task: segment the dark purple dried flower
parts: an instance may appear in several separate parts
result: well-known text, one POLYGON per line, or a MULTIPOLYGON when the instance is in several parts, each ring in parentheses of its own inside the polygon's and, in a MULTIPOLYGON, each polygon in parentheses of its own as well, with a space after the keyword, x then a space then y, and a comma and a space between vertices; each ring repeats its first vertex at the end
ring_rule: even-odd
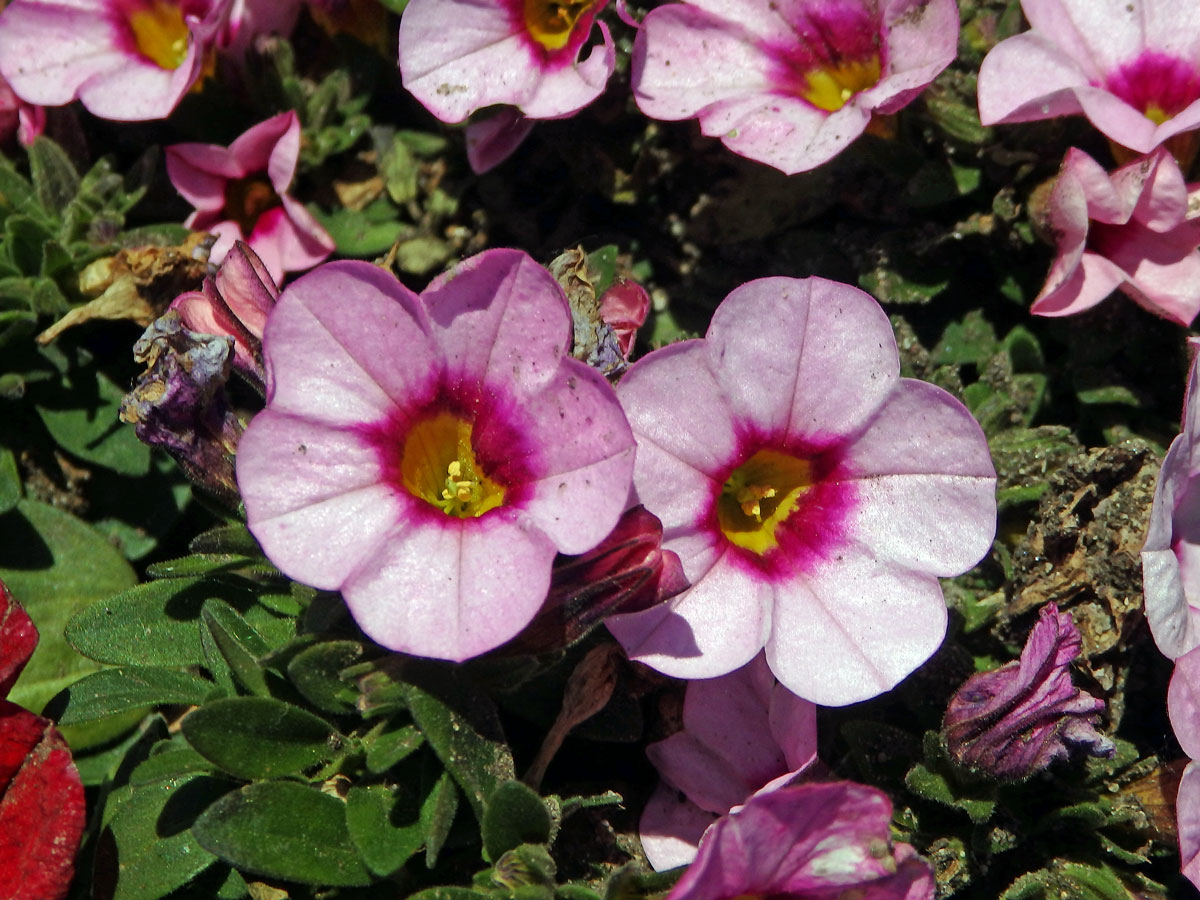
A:
POLYGON ((1021 779, 1045 768, 1055 759, 1067 757, 1070 746, 1080 747, 1093 756, 1111 757, 1116 750, 1112 742, 1094 729, 1105 702, 1073 686, 1068 668, 1080 652, 1081 638, 1069 614, 1059 612, 1055 604, 1047 604, 1030 633, 1019 660, 969 678, 951 699, 941 728, 951 755, 960 763, 1003 779, 1021 779))
POLYGON ((234 344, 232 337, 200 335, 185 328, 177 311, 172 310, 152 323, 133 347, 134 357, 148 368, 122 402, 121 420, 133 424, 140 440, 153 446, 161 446, 171 453, 191 480, 236 505, 238 496, 234 474, 234 454, 243 427, 229 405, 225 387, 229 377, 234 344))

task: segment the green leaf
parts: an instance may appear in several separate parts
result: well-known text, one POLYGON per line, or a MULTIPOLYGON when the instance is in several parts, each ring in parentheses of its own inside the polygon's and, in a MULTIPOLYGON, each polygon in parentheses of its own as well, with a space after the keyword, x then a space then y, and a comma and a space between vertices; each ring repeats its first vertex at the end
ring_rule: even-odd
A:
POLYGON ((237 554, 194 554, 181 558, 152 564, 147 567, 147 575, 152 578, 169 578, 192 577, 225 572, 243 568, 252 563, 261 562, 261 557, 252 558, 237 554))
POLYGON ((233 525, 220 526, 201 533, 190 542, 189 548, 193 553, 204 554, 235 554, 250 557, 262 557, 261 548, 243 523, 231 524, 233 525))
POLYGON ((72 618, 66 629, 66 638, 79 652, 99 661, 119 665, 183 666, 204 664, 206 660, 201 641, 200 610, 209 598, 219 598, 244 608, 253 603, 253 594, 244 587, 213 579, 173 579, 144 584, 92 605, 72 618))
POLYGON ((366 762, 368 771, 374 774, 381 774, 413 753, 424 743, 424 735, 405 717, 389 718, 363 737, 363 743, 366 749, 366 762))
POLYGON ((102 535, 69 513, 35 501, 21 500, 14 509, 0 517, 0 578, 24 607, 39 630, 40 640, 32 658, 8 697, 11 701, 39 713, 50 698, 77 679, 100 668, 96 663, 79 655, 63 638, 64 626, 76 611, 112 593, 124 590, 136 583, 136 575, 125 559, 102 535))
POLYGON ((444 771, 439 777, 421 805, 419 819, 424 837, 426 849, 426 864, 429 869, 433 868, 449 834, 458 809, 459 792, 452 777, 444 771))
POLYGON ((135 767, 131 773, 129 783, 135 786, 142 785, 165 779, 176 779, 187 775, 213 773, 212 764, 202 756, 190 748, 162 744, 170 749, 154 753, 135 767))
POLYGON ((999 346, 993 326, 985 319, 981 310, 973 310, 965 316, 961 322, 952 323, 946 327, 941 339, 931 353, 931 360, 935 365, 950 364, 971 364, 982 367, 997 350, 999 346))
POLYGON ((113 900, 155 900, 186 884, 216 861, 214 856, 198 844, 189 828, 200 814, 232 786, 226 780, 210 776, 196 775, 156 782, 135 788, 121 803, 109 825, 120 862, 119 875, 113 900))
POLYGON ((323 641, 301 651, 288 664, 287 673, 297 690, 313 705, 324 712, 345 713, 353 711, 358 692, 353 682, 341 677, 341 671, 359 660, 363 653, 363 645, 354 641, 323 641))
POLYGON ((307 786, 288 781, 271 781, 249 785, 237 792, 229 794, 207 809, 191 829, 201 846, 240 869, 265 876, 321 886, 361 886, 370 883, 371 876, 353 843, 346 823, 345 806, 342 801, 307 786))
POLYGON ((420 235, 403 241, 396 245, 395 262, 400 271, 415 274, 425 274, 445 264, 454 253, 453 248, 445 241, 432 235, 420 235))
POLYGON ((550 841, 552 822, 550 813, 539 795, 523 783, 511 779, 501 784, 491 796, 485 808, 481 829, 485 858, 490 861, 498 860, 502 855, 522 844, 544 844, 550 841))
POLYGON ((15 508, 23 493, 22 484, 15 457, 11 450, 5 447, 0 447, 0 515, 6 513, 15 508))
POLYGON ((39 202, 44 209, 61 212, 76 196, 80 187, 79 175, 69 158, 59 145, 45 136, 38 136, 31 145, 27 148, 33 185, 39 202))
POLYGON ((150 448, 138 439, 132 426, 120 422, 118 415, 125 391, 104 374, 94 369, 72 371, 70 379, 54 392, 39 391, 35 407, 47 429, 60 446, 87 462, 106 467, 123 475, 140 476, 147 474, 150 468, 150 448))
POLYGON ((614 243, 600 247, 587 256, 587 266, 589 274, 592 278, 596 298, 600 298, 614 282, 616 275, 616 265, 618 254, 618 248, 614 243))
POLYGON ((931 770, 922 764, 917 764, 910 769, 905 778, 905 785, 918 796, 965 812, 972 821, 978 823, 985 822, 991 817, 996 805, 995 799, 984 797, 973 797, 962 794, 946 775, 931 770))
POLYGON ((403 668, 406 702, 414 720, 445 767, 462 789, 477 818, 482 822, 485 800, 492 795, 501 782, 515 778, 515 768, 496 710, 491 701, 456 668, 450 665, 414 660, 403 668))
POLYGON ((259 664, 259 659, 267 654, 270 648, 264 639, 228 604, 216 599, 205 600, 201 613, 201 618, 211 634, 218 650, 234 676, 245 689, 258 696, 267 697, 270 693, 264 670, 259 664))
POLYGON ((196 705, 201 703, 215 690, 212 682, 198 676, 176 670, 152 667, 128 667, 103 670, 85 677, 71 685, 60 695, 63 701, 61 714, 57 717, 60 724, 68 725, 100 719, 110 715, 160 704, 196 705))
POLYGON ((226 772, 245 779, 263 779, 295 774, 332 758, 340 749, 344 740, 334 728, 322 719, 300 708, 276 699, 261 697, 235 697, 214 700, 191 712, 182 722, 182 732, 192 747, 226 772))
POLYGON ((385 252, 403 235, 411 231, 411 226, 398 220, 399 212, 385 197, 362 210, 356 211, 341 207, 333 213, 327 213, 315 208, 310 208, 314 215, 334 240, 339 255, 364 258, 378 256, 385 252))
POLYGON ((362 858, 375 875, 388 876, 397 870, 420 849, 425 839, 419 816, 419 807, 401 790, 399 794, 384 786, 355 787, 350 789, 346 799, 346 816, 349 833, 362 858))

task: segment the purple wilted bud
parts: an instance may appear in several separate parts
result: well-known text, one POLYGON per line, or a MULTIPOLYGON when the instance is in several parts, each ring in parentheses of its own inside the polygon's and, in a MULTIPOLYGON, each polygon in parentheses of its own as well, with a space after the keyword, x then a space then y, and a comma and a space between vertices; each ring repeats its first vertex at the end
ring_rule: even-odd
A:
POLYGON ((1068 668, 1080 651, 1081 637, 1069 614, 1060 612, 1054 603, 1044 606, 1018 661, 970 677, 950 699, 942 729, 950 754, 960 763, 998 778, 1023 779, 1047 767, 1053 760, 1067 757, 1070 746, 1083 748, 1090 756, 1112 757, 1116 746, 1094 728, 1105 702, 1073 686, 1068 668))
POLYGON ((120 418, 134 426, 139 439, 150 445, 164 447, 175 458, 191 480, 236 505, 238 496, 234 474, 234 454, 243 427, 230 407, 225 388, 229 375, 234 343, 231 337, 196 334, 184 327, 178 312, 171 310, 151 324, 133 347, 134 357, 148 368, 122 402, 120 418))
POLYGON ((658 518, 639 505, 626 511, 613 530, 597 547, 579 556, 559 556, 554 563, 548 596, 536 618, 505 650, 509 652, 536 653, 559 649, 574 643, 608 615, 641 611, 681 592, 688 586, 679 558, 674 552, 661 549, 662 526, 658 518))

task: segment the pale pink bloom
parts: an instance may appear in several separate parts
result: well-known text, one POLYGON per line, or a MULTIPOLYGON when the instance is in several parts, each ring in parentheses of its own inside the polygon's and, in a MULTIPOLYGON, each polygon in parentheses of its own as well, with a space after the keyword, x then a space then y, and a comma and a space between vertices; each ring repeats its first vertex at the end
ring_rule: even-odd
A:
POLYGON ((261 387, 262 379, 262 336, 267 317, 279 294, 279 290, 262 261, 246 243, 237 240, 213 277, 205 278, 200 291, 190 291, 180 295, 171 303, 170 308, 178 312, 184 325, 193 332, 230 337, 234 342, 233 366, 261 387))
POLYGON ((1151 511, 1142 557, 1146 617, 1156 644, 1164 655, 1176 659, 1200 645, 1200 359, 1200 339, 1189 340, 1189 349, 1193 356, 1187 380, 1181 433, 1172 442, 1163 461, 1151 511))
POLYGON ((45 106, 63 105, 78 98, 92 114, 105 119, 128 121, 166 118, 203 73, 213 46, 228 14, 231 0, 40 0, 13 0, 0 14, 0 71, 18 95, 28 103, 45 106))
POLYGON ((1118 289, 1148 310, 1183 326, 1192 322, 1200 308, 1200 219, 1190 219, 1188 189, 1175 158, 1162 149, 1109 173, 1082 150, 1069 149, 1049 198, 1046 219, 1058 249, 1044 285, 1031 307, 1032 314, 1062 317, 1092 308, 1118 289))
POLYGON ((702 838, 697 858, 667 896, 667 900, 738 900, 742 898, 788 898, 792 900, 933 900, 935 887, 932 871, 908 844, 892 844, 890 832, 892 805, 886 794, 875 788, 850 782, 799 784, 752 796, 745 806, 718 821, 702 838))
POLYGON ((772 672, 789 690, 813 702, 831 706, 856 702, 886 691, 928 658, 944 637, 947 612, 937 578, 965 572, 990 549, 995 527, 994 471, 982 431, 961 403, 931 383, 899 378, 898 352, 888 317, 873 298, 858 289, 823 279, 772 278, 749 282, 728 295, 714 315, 705 339, 680 342, 649 354, 631 368, 617 388, 639 444, 634 483, 642 503, 664 522, 664 547, 679 554, 692 588, 657 608, 610 619, 607 624, 632 657, 677 678, 710 678, 742 667, 764 648, 772 672))
POLYGON ((333 240, 302 204, 288 193, 296 170, 300 146, 300 123, 294 112, 289 110, 255 125, 234 140, 228 148, 217 145, 193 143, 175 144, 166 149, 167 171, 173 185, 196 209, 184 222, 190 228, 218 235, 209 259, 219 264, 237 240, 243 240, 255 251, 276 283, 283 280, 284 273, 307 269, 323 261, 334 249, 333 240))
POLYGON ((713 823, 756 793, 776 789, 793 780, 816 760, 816 707, 777 683, 761 654, 749 664, 726 676, 689 682, 683 708, 683 730, 645 748, 662 779, 643 812, 638 828, 648 861, 657 871, 691 863, 702 835, 713 823))
POLYGON ((1148 153, 1172 136, 1200 127, 1200 4, 1170 0, 1021 0, 1031 30, 1002 41, 984 59, 978 81, 979 112, 983 124, 1024 122, 1082 113, 1109 139, 1137 153, 1148 153))
POLYGON ((29 146, 35 138, 43 132, 45 125, 45 111, 43 107, 31 105, 18 98, 6 81, 0 75, 0 145, 9 141, 15 134, 22 145, 29 146))
POLYGON ((534 122, 514 107, 501 106, 494 111, 468 123, 465 129, 465 139, 468 162, 474 174, 483 174, 495 167, 512 155, 533 129, 534 122))
POLYGON ((228 22, 220 37, 221 50, 235 59, 244 55, 258 36, 274 34, 287 36, 291 34, 303 4, 303 0, 232 0, 228 22))
POLYGON ((551 275, 518 250, 492 250, 471 258, 433 281, 419 297, 376 266, 359 262, 333 262, 285 287, 268 320, 263 340, 268 386, 267 408, 253 419, 239 445, 237 473, 250 528, 271 561, 290 577, 321 589, 339 590, 365 634, 390 649, 456 661, 475 656, 507 641, 532 619, 548 593, 555 553, 583 554, 601 542, 617 523, 629 497, 634 441, 614 392, 600 373, 568 357, 572 323, 564 294, 551 275))
POLYGON ((1177 830, 1180 850, 1182 874, 1200 888, 1200 768, 1196 762, 1200 757, 1200 649, 1193 649, 1178 658, 1168 691, 1168 712, 1176 738, 1184 752, 1191 760, 1183 772, 1176 799, 1177 830))
POLYGON ((441 121, 460 123, 476 110, 498 104, 515 105, 526 118, 555 118, 570 115, 595 100, 602 93, 615 65, 615 50, 607 25, 594 19, 608 0, 584 0, 564 4, 549 0, 411 0, 403 14, 399 31, 399 63, 403 85, 441 121), (604 46, 594 47, 583 61, 578 60, 595 22, 600 31, 604 46))
POLYGON ((669 120, 698 118, 703 134, 718 137, 731 151, 790 173, 810 170, 838 154, 864 131, 874 114, 892 114, 908 104, 957 56, 958 9, 952 0, 691 0, 658 6, 647 15, 634 45, 631 81, 638 106, 650 118, 669 120))

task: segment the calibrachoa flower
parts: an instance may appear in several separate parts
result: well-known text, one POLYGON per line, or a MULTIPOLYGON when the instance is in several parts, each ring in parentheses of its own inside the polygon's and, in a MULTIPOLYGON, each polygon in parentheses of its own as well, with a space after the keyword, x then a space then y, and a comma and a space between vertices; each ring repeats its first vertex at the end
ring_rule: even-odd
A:
POLYGON ((300 202, 287 193, 295 174, 300 146, 300 125, 295 113, 291 110, 254 125, 226 147, 194 143, 177 144, 166 148, 167 172, 174 186, 196 209, 184 222, 190 228, 214 233, 219 237, 211 252, 210 261, 220 263, 236 240, 245 240, 257 254, 275 282, 281 281, 285 272, 305 270, 323 261, 335 248, 330 236, 300 202))
POLYGON ((642 844, 650 864, 659 871, 692 862, 702 834, 717 820, 758 792, 779 788, 803 772, 816 758, 816 707, 777 683, 761 654, 749 664, 723 677, 689 682, 683 708, 683 730, 646 748, 662 780, 645 807, 639 827, 642 844))
POLYGON ((978 81, 979 112, 983 124, 1024 122, 1082 113, 1113 142, 1138 153, 1148 153, 1173 136, 1200 127, 1200 6, 1193 3, 1150 2, 1146 0, 1022 0, 1022 7, 1032 29, 1001 42, 984 59, 978 81))
POLYGON ((79 99, 90 112, 102 118, 127 121, 166 118, 204 72, 209 56, 229 13, 230 0, 71 0, 13 0, 0 14, 0 71, 21 99, 33 104, 55 107, 79 99))
POLYGON ((201 290, 186 292, 172 301, 170 308, 178 312, 184 325, 193 332, 231 337, 234 343, 233 365, 253 384, 261 388, 263 378, 261 341, 266 319, 280 292, 262 261, 246 243, 237 240, 214 276, 205 278, 201 290))
POLYGON ((899 377, 899 358, 888 317, 870 295, 849 286, 821 279, 764 278, 740 286, 721 303, 704 339, 681 342, 649 354, 631 368, 617 389, 639 442, 634 484, 642 502, 664 522, 664 546, 678 553, 693 587, 661 607, 609 620, 608 625, 632 657, 676 677, 703 678, 724 674, 749 662, 764 646, 771 671, 789 690, 817 703, 840 706, 885 692, 930 656, 944 637, 947 610, 936 577, 958 574, 973 565, 990 547, 995 527, 994 471, 982 430, 958 400, 931 384, 899 377))
POLYGON ((668 895, 666 900, 732 900, 773 897, 794 900, 828 900, 851 897, 855 900, 933 900, 935 880, 927 864, 906 844, 892 845, 889 828, 893 805, 884 793, 874 788, 850 782, 798 784, 751 797, 742 809, 719 820, 703 837, 696 859, 668 895))
POLYGON ((650 118, 670 120, 698 118, 703 134, 719 137, 731 151, 790 173, 810 170, 835 156, 863 132, 874 114, 892 114, 911 102, 956 56, 959 14, 954 0, 795 0, 786 4, 767 0, 691 0, 658 6, 646 16, 633 51, 632 85, 638 106, 650 118))
POLYGON ((1142 557, 1146 617, 1156 643, 1163 654, 1174 660, 1200 645, 1200 477, 1200 355, 1200 338, 1188 341, 1192 359, 1187 381, 1181 433, 1174 439, 1163 461, 1151 511, 1142 557))
POLYGON ((86 822, 83 786, 67 745, 52 723, 4 699, 33 652, 39 635, 28 615, 14 602, 4 585, 0 582, 0 882, 7 900, 58 900, 67 896, 74 870, 75 856, 86 822))
POLYGON ((436 280, 418 297, 374 265, 355 262, 332 262, 286 288, 268 320, 263 341, 268 377, 268 407, 251 422, 239 446, 237 471, 250 529, 273 562, 289 576, 321 589, 339 589, 362 630, 385 647, 417 654, 462 661, 511 639, 534 616, 546 596, 555 553, 583 554, 598 544, 616 525, 628 497, 634 453, 633 438, 613 390, 599 373, 567 357, 572 327, 564 295, 549 273, 518 250, 493 250, 471 258, 436 280))
POLYGON ((1200 888, 1200 769, 1195 761, 1200 758, 1200 649, 1193 649, 1178 658, 1168 691, 1168 712, 1176 738, 1184 752, 1192 760, 1184 770, 1178 789, 1176 800, 1177 827, 1181 861, 1181 872, 1195 885, 1200 888))
POLYGON ((1081 650, 1081 637, 1070 615, 1051 603, 1043 607, 1018 661, 970 677, 950 699, 942 727, 950 755, 964 765, 1003 779, 1023 779, 1049 766, 1052 761, 1068 757, 1071 748, 1086 750, 1089 755, 1111 757, 1116 746, 1094 728, 1105 702, 1079 689, 1071 681, 1070 666, 1081 650))
POLYGON ((571 115, 600 96, 615 66, 615 50, 607 25, 594 20, 608 0, 412 0, 404 10, 399 31, 399 63, 403 85, 441 121, 458 123, 475 111, 496 104, 514 105, 528 118, 553 118, 571 115), (604 46, 594 48, 582 62, 578 59, 595 23, 600 31, 604 46))
POLYGON ((465 141, 468 161, 473 173, 483 174, 495 167, 512 155, 533 129, 534 122, 514 107, 502 106, 492 113, 477 118, 468 123, 465 129, 465 141))
POLYGON ((1174 158, 1164 150, 1131 162, 1110 174, 1082 150, 1069 149, 1049 198, 1046 214, 1048 228, 1057 243, 1057 253, 1044 286, 1030 308, 1035 315, 1064 316, 1092 308, 1118 289, 1148 310, 1183 325, 1188 325, 1200 309, 1200 219, 1189 219, 1188 187, 1174 158))

